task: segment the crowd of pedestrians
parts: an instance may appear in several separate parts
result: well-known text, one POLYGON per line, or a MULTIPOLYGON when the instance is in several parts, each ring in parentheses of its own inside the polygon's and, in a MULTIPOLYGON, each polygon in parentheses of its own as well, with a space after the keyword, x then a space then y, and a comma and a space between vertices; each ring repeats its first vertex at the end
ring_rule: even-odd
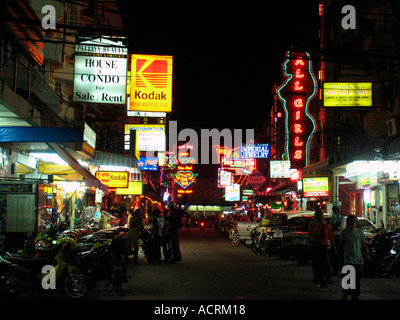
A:
MULTIPOLYGON (((162 212, 158 209, 153 209, 149 231, 150 233, 145 252, 148 262, 152 264, 159 264, 163 261, 173 263, 182 264, 182 254, 180 249, 181 231, 182 227, 188 223, 189 215, 185 211, 177 207, 173 201, 168 203, 168 208, 162 212), (164 258, 162 261, 162 255, 164 258)), ((130 249, 132 246, 133 262, 138 263, 139 242, 144 232, 145 227, 142 215, 139 209, 134 210, 130 210, 127 225, 129 229, 127 234, 130 249)))

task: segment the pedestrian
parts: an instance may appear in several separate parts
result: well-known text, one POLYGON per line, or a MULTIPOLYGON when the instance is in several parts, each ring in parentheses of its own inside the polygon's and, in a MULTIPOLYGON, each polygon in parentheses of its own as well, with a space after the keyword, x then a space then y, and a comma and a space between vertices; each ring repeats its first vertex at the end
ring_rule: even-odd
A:
POLYGON ((151 257, 149 262, 153 264, 160 264, 161 262, 161 248, 162 232, 164 225, 164 217, 161 216, 161 213, 159 209, 155 209, 154 211, 153 209, 152 228, 151 254, 150 252, 151 257))
POLYGON ((164 261, 169 262, 171 261, 172 253, 172 249, 171 238, 169 220, 169 211, 165 209, 163 213, 164 220, 164 224, 162 232, 162 247, 163 251, 164 261))
POLYGON ((336 250, 331 229, 328 224, 325 223, 322 209, 317 209, 315 212, 315 217, 310 223, 308 233, 311 237, 311 250, 313 273, 313 280, 314 284, 319 283, 321 291, 326 293, 327 289, 327 284, 330 280, 330 267, 328 253, 328 248, 331 244, 333 250, 336 250))
POLYGON ((171 239, 172 249, 172 258, 171 263, 182 263, 182 256, 180 248, 181 230, 182 226, 187 222, 188 218, 188 214, 181 209, 177 208, 175 203, 172 200, 168 205, 170 212, 169 222, 170 228, 171 239))
POLYGON ((355 284, 356 284, 355 289, 343 289, 343 295, 342 297, 345 301, 347 298, 349 294, 352 300, 358 300, 360 293, 361 268, 363 263, 362 248, 365 250, 368 260, 370 260, 367 243, 366 243, 364 234, 362 229, 357 227, 358 220, 355 215, 351 215, 347 217, 346 228, 341 232, 340 243, 340 259, 343 265, 350 265, 354 267, 356 275, 355 284))
POLYGON ((129 251, 133 246, 133 263, 137 263, 138 259, 139 245, 139 240, 141 236, 144 229, 144 225, 140 210, 138 209, 134 210, 130 209, 129 212, 128 222, 128 226, 129 230, 128 229, 127 235, 129 246, 128 244, 129 251))
MULTIPOLYGON (((337 206, 333 207, 333 213, 330 221, 329 224, 333 234, 335 246, 337 248, 341 247, 340 246, 340 237, 341 231, 345 229, 346 224, 346 220, 345 216, 341 213, 339 208, 337 206)), ((339 264, 338 249, 335 253, 333 250, 330 250, 330 254, 332 270, 332 274, 335 275, 340 275, 341 271, 341 265, 339 264)))

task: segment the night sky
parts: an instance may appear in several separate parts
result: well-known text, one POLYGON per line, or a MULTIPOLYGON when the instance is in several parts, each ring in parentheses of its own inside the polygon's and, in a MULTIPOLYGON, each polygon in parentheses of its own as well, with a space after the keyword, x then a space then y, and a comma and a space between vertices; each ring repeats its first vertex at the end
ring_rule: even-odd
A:
POLYGON ((293 47, 313 52, 318 48, 318 1, 280 1, 276 4, 258 1, 191 2, 157 3, 149 1, 128 1, 122 0, 121 9, 126 27, 125 31, 129 33, 130 53, 141 53, 167 55, 173 55, 174 60, 173 91, 173 111, 170 115, 170 120, 177 120, 180 126, 204 128, 257 128, 260 124, 264 124, 272 102, 271 90, 274 83, 282 84, 282 63, 285 59, 285 51, 293 47))

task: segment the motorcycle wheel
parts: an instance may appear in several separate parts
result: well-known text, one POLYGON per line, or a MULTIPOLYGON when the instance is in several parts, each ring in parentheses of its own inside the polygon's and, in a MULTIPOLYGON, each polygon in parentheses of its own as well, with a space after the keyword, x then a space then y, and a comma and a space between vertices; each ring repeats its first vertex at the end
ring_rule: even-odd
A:
POLYGON ((235 233, 232 237, 232 245, 234 246, 238 246, 240 244, 240 240, 236 237, 236 235, 235 233))
POLYGON ((64 291, 66 295, 70 298, 75 299, 79 299, 83 297, 86 293, 87 291, 87 284, 85 280, 83 275, 77 272, 73 272, 68 274, 64 281, 64 291))

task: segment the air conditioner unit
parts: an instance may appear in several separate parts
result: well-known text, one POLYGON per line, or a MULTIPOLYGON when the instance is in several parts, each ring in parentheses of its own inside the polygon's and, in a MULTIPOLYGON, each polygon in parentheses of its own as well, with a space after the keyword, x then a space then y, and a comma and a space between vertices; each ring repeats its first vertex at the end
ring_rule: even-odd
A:
POLYGON ((388 120, 387 119, 387 124, 388 136, 392 136, 396 135, 400 133, 399 123, 397 118, 392 118, 388 120))

